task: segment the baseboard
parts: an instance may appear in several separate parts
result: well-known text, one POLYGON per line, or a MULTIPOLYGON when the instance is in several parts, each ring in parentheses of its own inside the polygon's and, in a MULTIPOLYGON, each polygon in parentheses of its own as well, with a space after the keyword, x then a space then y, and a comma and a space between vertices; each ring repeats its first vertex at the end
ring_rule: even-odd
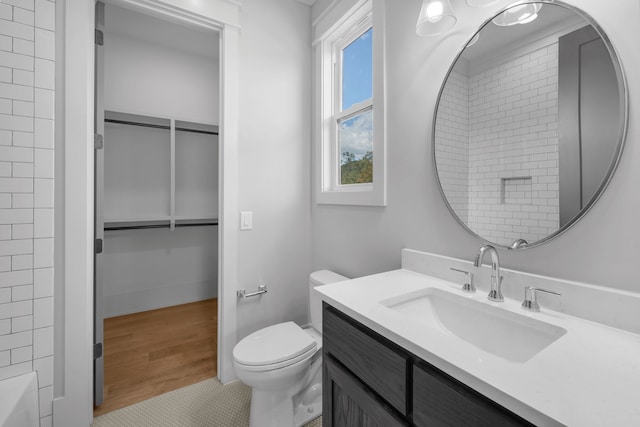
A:
POLYGON ((208 299, 217 297, 218 293, 217 284, 214 280, 196 283, 175 285, 166 285, 140 291, 103 296, 103 306, 104 318, 112 317, 156 309, 208 299))

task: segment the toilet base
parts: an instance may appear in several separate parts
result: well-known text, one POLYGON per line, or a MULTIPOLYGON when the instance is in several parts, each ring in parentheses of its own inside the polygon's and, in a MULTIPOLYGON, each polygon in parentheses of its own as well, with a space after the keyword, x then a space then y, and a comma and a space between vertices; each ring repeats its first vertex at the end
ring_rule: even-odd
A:
POLYGON ((322 415, 322 399, 321 386, 318 382, 307 388, 300 399, 291 396, 289 391, 259 390, 253 387, 252 392, 250 412, 250 427, 300 427, 314 419, 322 415))

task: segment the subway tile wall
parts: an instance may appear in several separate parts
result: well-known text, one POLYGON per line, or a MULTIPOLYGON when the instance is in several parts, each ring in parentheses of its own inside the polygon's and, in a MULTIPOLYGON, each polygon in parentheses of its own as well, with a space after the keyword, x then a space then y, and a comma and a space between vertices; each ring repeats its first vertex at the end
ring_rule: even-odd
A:
POLYGON ((55 32, 55 4, 53 0, 1 0, 0 5, 0 380, 32 371, 38 371, 41 426, 51 426, 53 390, 53 194, 54 164, 55 32))
POLYGON ((558 103, 558 44, 553 43, 471 76, 469 80, 470 164, 470 227, 491 241, 507 245, 520 237, 531 242, 545 237, 559 228, 558 103))
POLYGON ((438 139, 442 138, 437 147, 438 172, 449 202, 461 218, 467 217, 466 223, 474 232, 492 242, 509 245, 517 238, 536 241, 556 231, 559 225, 558 94, 558 44, 553 43, 466 77, 460 73, 452 73, 444 90, 438 114, 436 133, 438 139), (468 198, 468 210, 463 209, 465 194, 468 198), (443 175, 441 164, 447 165, 448 173, 443 175), (463 188, 466 179, 467 191, 463 188), (464 99, 465 90, 469 98, 464 99))

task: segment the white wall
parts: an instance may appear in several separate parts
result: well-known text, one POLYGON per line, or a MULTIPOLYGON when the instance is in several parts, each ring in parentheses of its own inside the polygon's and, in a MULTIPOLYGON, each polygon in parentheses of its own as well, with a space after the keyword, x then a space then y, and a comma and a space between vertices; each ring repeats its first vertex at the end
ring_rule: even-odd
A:
POLYGON ((239 210, 253 212, 254 230, 240 232, 238 255, 238 287, 255 291, 261 279, 268 286, 268 294, 237 303, 237 339, 259 328, 275 322, 293 320, 303 324, 307 322, 307 286, 310 269, 310 115, 311 79, 310 8, 294 0, 247 0, 242 2, 240 46, 240 81, 239 210))
MULTIPOLYGON (((467 233, 450 215, 440 195, 434 175, 431 153, 432 119, 437 95, 448 68, 460 48, 471 36, 474 30, 495 11, 509 2, 503 1, 484 9, 467 8, 463 1, 453 1, 459 22, 450 32, 440 37, 422 38, 415 35, 415 24, 420 6, 419 0, 403 2, 403 8, 388 1, 386 10, 387 86, 387 108, 388 204, 386 208, 369 208, 322 205, 313 205, 313 268, 329 268, 348 275, 359 276, 400 267, 400 249, 406 247, 471 260, 483 242, 467 233)), ((502 265, 525 271, 634 291, 639 291, 636 265, 640 255, 640 246, 637 242, 640 226, 636 218, 640 205, 640 192, 636 189, 640 178, 640 149, 635 143, 640 136, 640 118, 631 110, 626 146, 620 164, 609 186, 594 208, 569 231, 542 246, 514 252, 500 251, 502 265)), ((618 50, 627 76, 632 108, 640 93, 640 60, 635 43, 640 37, 640 4, 621 0, 604 3, 596 0, 572 1, 598 21, 618 50)))
MULTIPOLYGON (((105 94, 104 105, 106 110, 152 115, 196 122, 218 124, 219 108, 218 64, 217 60, 118 34, 105 32, 105 94)), ((218 38, 212 32, 211 43, 218 44, 218 38)))
POLYGON ((53 390, 53 222, 55 46, 55 3, 47 0, 0 1, 0 380, 32 371, 38 371, 41 426, 51 425, 53 390))

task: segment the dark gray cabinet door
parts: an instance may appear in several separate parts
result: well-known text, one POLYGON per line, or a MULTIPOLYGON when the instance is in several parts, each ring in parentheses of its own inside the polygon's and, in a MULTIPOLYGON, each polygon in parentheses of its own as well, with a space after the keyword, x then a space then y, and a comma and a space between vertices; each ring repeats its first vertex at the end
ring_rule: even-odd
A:
POLYGON ((323 404, 323 427, 385 427, 406 426, 410 425, 394 414, 391 410, 387 410, 387 405, 373 394, 369 389, 337 363, 329 355, 324 359, 323 404))

